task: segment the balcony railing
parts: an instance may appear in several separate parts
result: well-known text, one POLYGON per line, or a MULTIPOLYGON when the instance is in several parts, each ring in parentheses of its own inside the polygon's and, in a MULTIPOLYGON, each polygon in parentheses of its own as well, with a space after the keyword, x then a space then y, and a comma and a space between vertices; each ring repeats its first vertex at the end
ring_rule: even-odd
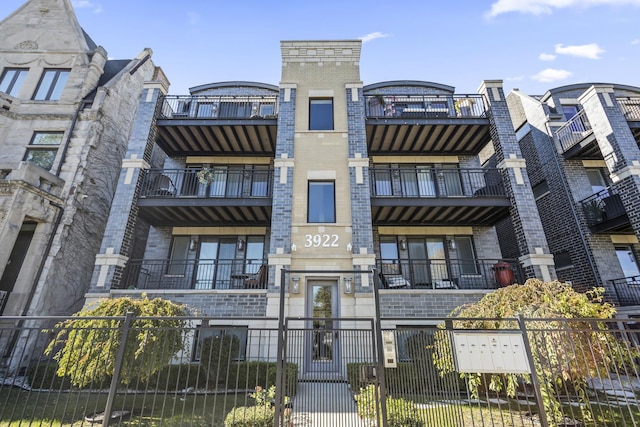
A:
POLYGON ((600 191, 581 201, 582 206, 588 226, 595 226, 616 218, 623 216, 626 212, 616 188, 612 186, 600 191))
POLYGON ((498 197, 506 195, 499 170, 495 169, 475 169, 455 168, 419 167, 410 168, 406 167, 392 168, 373 167, 370 171, 372 197, 379 197, 409 198, 418 197, 460 197, 464 198, 481 197, 498 197))
POLYGON ((640 305, 640 276, 632 276, 621 278, 610 281, 614 288, 618 305, 625 306, 640 305))
POLYGON ((272 193, 273 170, 265 168, 243 169, 229 169, 225 167, 214 167, 208 168, 174 169, 153 169, 146 171, 141 191, 141 197, 184 198, 270 198, 272 193))
POLYGON ((585 110, 581 110, 567 121, 564 125, 558 128, 555 132, 556 137, 560 144, 562 151, 565 152, 580 142, 587 136, 593 132, 590 124, 587 119, 585 110))
POLYGON ((617 101, 621 108, 625 118, 629 121, 640 121, 640 97, 629 97, 625 98, 617 98, 617 101))
POLYGON ((192 289, 196 290, 225 289, 266 289, 267 284, 266 263, 263 259, 209 259, 152 260, 146 259, 144 260, 130 260, 127 264, 120 288, 126 289, 146 289, 150 290, 173 289, 192 289))
POLYGON ((524 276, 521 265, 515 260, 481 259, 459 259, 411 260, 383 259, 377 261, 377 282, 381 288, 386 289, 495 289, 501 286, 524 282, 524 276))
POLYGON ((159 114, 160 119, 175 119, 179 120, 190 119, 276 119, 278 111, 278 96, 274 95, 254 96, 213 96, 209 95, 189 96, 174 96, 168 95, 163 98, 159 114))
POLYGON ((365 95, 366 107, 366 116, 373 118, 415 118, 420 119, 425 118, 486 118, 486 111, 482 96, 478 95, 381 95, 365 95))
POLYGON ((6 303, 8 299, 9 293, 8 291, 4 291, 0 290, 0 316, 4 311, 4 310, 6 303))

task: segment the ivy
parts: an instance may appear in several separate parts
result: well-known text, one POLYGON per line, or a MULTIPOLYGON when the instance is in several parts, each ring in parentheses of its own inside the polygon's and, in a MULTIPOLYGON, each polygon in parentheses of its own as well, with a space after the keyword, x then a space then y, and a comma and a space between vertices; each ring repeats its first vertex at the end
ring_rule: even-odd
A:
POLYGON ((86 308, 73 315, 73 317, 55 325, 54 329, 55 337, 48 346, 44 354, 51 355, 58 364, 56 374, 61 377, 68 377, 74 385, 81 387, 100 382, 114 375, 117 352, 122 342, 124 317, 129 312, 133 313, 134 317, 125 346, 125 354, 119 375, 122 383, 128 384, 135 379, 145 381, 158 371, 168 365, 174 355, 184 349, 183 329, 186 325, 186 321, 183 317, 189 313, 186 307, 161 298, 149 299, 143 294, 141 300, 125 297, 101 300, 95 308, 86 308))

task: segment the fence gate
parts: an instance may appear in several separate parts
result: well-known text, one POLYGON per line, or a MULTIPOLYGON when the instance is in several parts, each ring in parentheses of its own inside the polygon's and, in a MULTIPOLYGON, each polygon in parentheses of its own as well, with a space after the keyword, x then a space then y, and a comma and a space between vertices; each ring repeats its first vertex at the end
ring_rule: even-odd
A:
MULTIPOLYGON (((374 390, 378 388, 376 379, 377 363, 373 319, 324 318, 315 317, 311 318, 286 318, 283 341, 285 367, 282 377, 285 393, 283 414, 280 426, 312 426, 323 427, 346 426, 369 426, 368 422, 358 416, 358 407, 354 395, 362 388, 372 384, 374 390)), ((371 405, 378 406, 377 399, 372 399, 371 405)))

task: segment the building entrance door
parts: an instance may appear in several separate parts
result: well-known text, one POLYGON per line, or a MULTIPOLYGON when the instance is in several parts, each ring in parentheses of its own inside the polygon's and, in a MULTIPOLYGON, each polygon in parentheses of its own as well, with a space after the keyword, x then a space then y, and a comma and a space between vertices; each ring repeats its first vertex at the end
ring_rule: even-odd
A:
POLYGON ((339 316, 338 305, 338 281, 324 281, 309 281, 307 291, 307 330, 305 358, 306 372, 339 372, 339 338, 337 320, 335 319, 339 316))

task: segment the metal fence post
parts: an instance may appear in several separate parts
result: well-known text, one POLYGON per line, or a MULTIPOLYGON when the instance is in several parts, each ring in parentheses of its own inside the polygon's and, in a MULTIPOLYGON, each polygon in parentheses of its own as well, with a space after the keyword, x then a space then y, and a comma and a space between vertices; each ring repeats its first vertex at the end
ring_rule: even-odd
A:
POLYGON ((280 290, 279 313, 277 339, 276 377, 276 385, 274 427, 278 427, 282 422, 284 414, 284 390, 286 361, 284 360, 285 320, 285 298, 286 270, 282 267, 280 279, 280 290))
POLYGON ((122 329, 122 333, 120 345, 115 361, 114 370, 104 412, 103 427, 108 427, 113 409, 113 406, 116 394, 120 376, 120 372, 122 367, 126 349, 126 344, 134 316, 134 312, 127 312, 122 329))
POLYGON ((385 366, 383 342, 381 323, 381 312, 380 308, 378 284, 376 277, 376 268, 372 269, 373 277, 374 302, 376 311, 375 326, 375 339, 377 351, 377 360, 378 358, 376 377, 378 381, 379 405, 379 418, 381 421, 382 427, 387 427, 387 417, 386 394, 385 366))
POLYGON ((530 343, 526 328, 525 321, 521 314, 517 314, 517 318, 520 330, 522 334, 525 349, 531 373, 531 380, 535 395, 539 413, 540 421, 542 427, 549 427, 547 416, 544 406, 543 397, 541 392, 539 379, 535 367, 534 360, 530 343))

